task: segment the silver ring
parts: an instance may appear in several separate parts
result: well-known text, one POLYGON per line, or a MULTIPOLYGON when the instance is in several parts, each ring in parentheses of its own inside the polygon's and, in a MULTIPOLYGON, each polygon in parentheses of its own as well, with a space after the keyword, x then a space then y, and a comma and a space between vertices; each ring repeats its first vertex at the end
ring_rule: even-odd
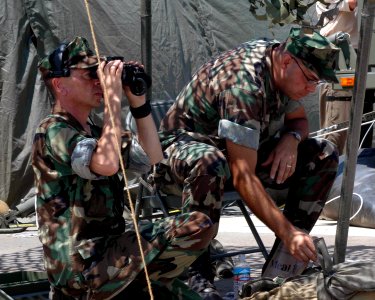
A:
POLYGON ((292 166, 287 164, 286 167, 291 168, 292 166))

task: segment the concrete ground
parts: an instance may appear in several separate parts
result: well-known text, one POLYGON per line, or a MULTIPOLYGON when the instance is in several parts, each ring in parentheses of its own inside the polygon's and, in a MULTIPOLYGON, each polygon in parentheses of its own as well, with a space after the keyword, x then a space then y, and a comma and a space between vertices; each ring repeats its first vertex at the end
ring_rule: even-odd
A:
MULTIPOLYGON (((30 228, 24 232, 13 234, 0 234, 0 274, 3 274, 22 270, 33 271, 42 271, 43 269, 41 250, 41 246, 37 236, 36 228, 30 228)), ((236 209, 224 212, 220 223, 219 232, 217 238, 223 245, 227 251, 234 251, 248 249, 252 247, 256 247, 256 243, 244 218, 236 209)), ((350 227, 347 245, 346 261, 374 261, 375 255, 375 229, 362 228, 358 227, 350 227)), ((335 242, 336 228, 336 221, 319 220, 313 230, 312 235, 324 238, 330 254, 333 255, 335 242)), ((274 234, 261 222, 256 217, 252 215, 252 219, 268 251, 272 246, 274 239, 274 234)), ((252 270, 252 277, 259 277, 264 260, 265 261, 261 253, 246 254, 246 259, 252 270)), ((229 296, 232 289, 232 279, 221 279, 217 278, 215 281, 220 293, 224 296, 229 296)))

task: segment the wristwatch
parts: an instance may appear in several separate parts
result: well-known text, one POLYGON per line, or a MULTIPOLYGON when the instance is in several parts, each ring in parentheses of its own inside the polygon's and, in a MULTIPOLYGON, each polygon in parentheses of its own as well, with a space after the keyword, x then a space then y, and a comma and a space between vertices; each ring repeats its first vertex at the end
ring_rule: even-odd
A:
POLYGON ((289 131, 286 133, 293 135, 296 140, 297 138, 298 142, 301 142, 302 138, 300 134, 298 132, 294 131, 289 131))

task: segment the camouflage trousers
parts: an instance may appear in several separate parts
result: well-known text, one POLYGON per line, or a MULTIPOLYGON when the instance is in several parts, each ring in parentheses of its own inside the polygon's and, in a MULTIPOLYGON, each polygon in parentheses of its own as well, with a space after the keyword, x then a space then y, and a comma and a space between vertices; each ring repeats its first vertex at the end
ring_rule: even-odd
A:
MULTIPOLYGON (((202 299, 177 278, 181 274, 199 257, 208 246, 214 235, 214 231, 211 220, 204 214, 199 212, 194 212, 166 218, 144 225, 140 229, 142 247, 153 292, 155 299, 171 299, 182 300, 187 299, 202 299)), ((135 232, 131 230, 119 236, 114 236, 105 240, 101 246, 101 250, 88 261, 81 262, 83 270, 77 275, 81 279, 76 281, 75 286, 54 288, 50 299, 67 299, 61 297, 62 294, 69 295, 76 299, 110 299, 116 296, 116 299, 150 299, 146 279, 135 232)), ((77 262, 73 268, 77 268, 77 262)))
MULTIPOLYGON (((159 166, 155 175, 155 182, 161 191, 167 194, 180 194, 182 198, 182 212, 201 211, 208 215, 214 223, 219 222, 224 190, 228 184, 227 180, 231 176, 225 152, 212 145, 198 141, 187 135, 183 135, 164 150, 166 157, 159 166)), ((298 150, 298 158, 295 173, 284 184, 278 185, 269 177, 269 169, 259 166, 266 159, 278 140, 273 139, 262 144, 259 149, 258 156, 257 174, 264 186, 279 189, 289 188, 288 195, 285 205, 284 213, 289 220, 296 226, 307 231, 311 230, 318 218, 323 208, 336 175, 338 163, 338 155, 335 145, 323 139, 308 139, 300 143, 298 150)))

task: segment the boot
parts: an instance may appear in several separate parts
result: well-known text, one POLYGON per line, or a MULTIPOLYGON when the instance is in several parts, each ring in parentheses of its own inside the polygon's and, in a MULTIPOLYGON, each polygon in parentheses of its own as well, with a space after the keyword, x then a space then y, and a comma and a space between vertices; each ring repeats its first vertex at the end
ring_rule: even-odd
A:
POLYGON ((196 292, 201 296, 203 300, 223 300, 213 283, 214 281, 214 271, 212 267, 209 250, 207 250, 189 267, 188 274, 188 285, 192 290, 196 292))
MULTIPOLYGON (((211 262, 214 266, 214 270, 216 270, 216 276, 221 279, 226 278, 232 278, 233 276, 233 268, 234 264, 232 258, 230 257, 223 257, 219 258, 217 258, 211 262)), ((213 239, 210 244, 210 255, 213 256, 217 255, 226 254, 227 252, 219 241, 215 239, 213 239)))

